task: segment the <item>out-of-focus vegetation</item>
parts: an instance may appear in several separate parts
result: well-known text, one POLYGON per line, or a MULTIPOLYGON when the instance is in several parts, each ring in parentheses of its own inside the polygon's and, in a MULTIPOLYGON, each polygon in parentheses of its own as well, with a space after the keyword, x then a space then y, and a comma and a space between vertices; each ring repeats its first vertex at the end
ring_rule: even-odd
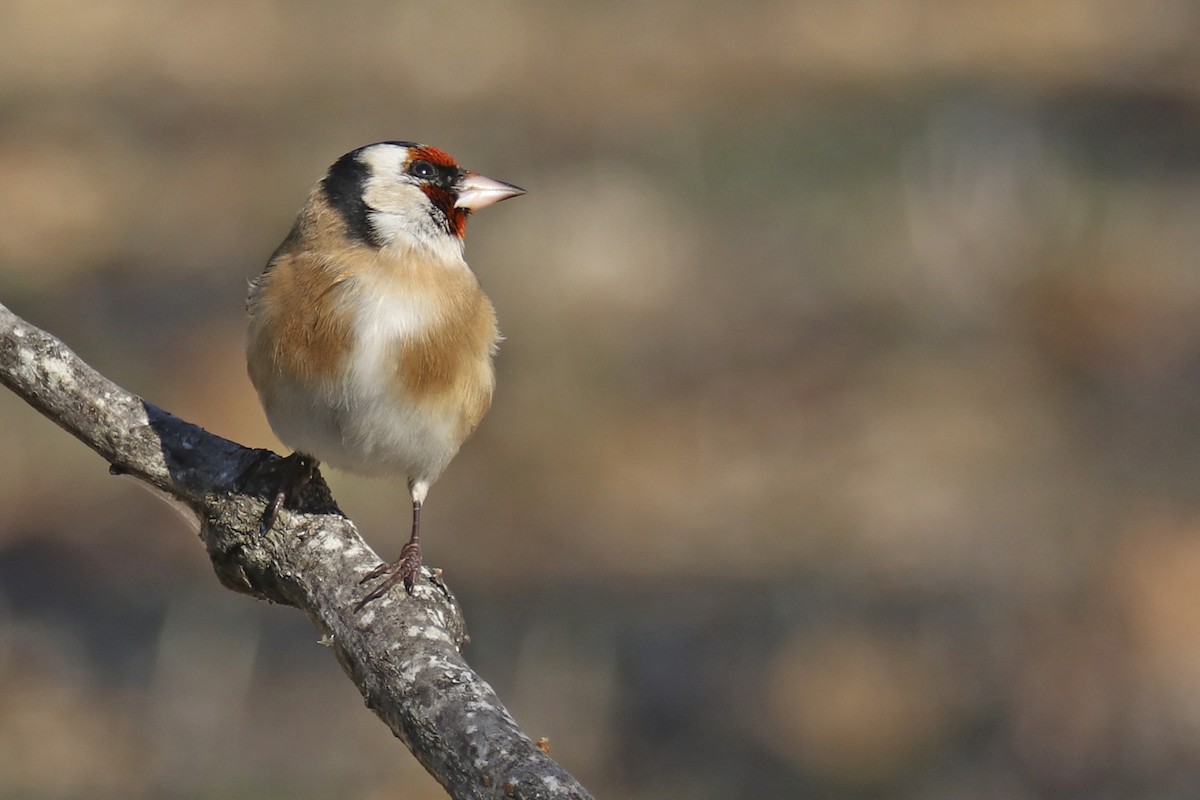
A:
MULTIPOLYGON (((343 151, 395 137, 438 144, 478 171, 525 186, 530 195, 473 219, 467 249, 505 329, 495 409, 429 497, 426 552, 464 600, 473 639, 467 653, 523 723, 601 798, 1192 798, 1200 785, 1200 63, 1196 2, 914 0, 716 3, 362 3, 11 0, 0 7, 0 301, 61 337, 104 373, 170 410, 250 445, 276 447, 243 371, 244 288, 284 234, 310 183, 343 151)), ((0 393, 0 796, 19 798, 444 797, 369 712, 300 614, 238 598, 216 584, 198 542, 169 511, 11 396, 0 393)), ((398 552, 408 518, 403 484, 332 474, 337 497, 384 556, 398 552)))

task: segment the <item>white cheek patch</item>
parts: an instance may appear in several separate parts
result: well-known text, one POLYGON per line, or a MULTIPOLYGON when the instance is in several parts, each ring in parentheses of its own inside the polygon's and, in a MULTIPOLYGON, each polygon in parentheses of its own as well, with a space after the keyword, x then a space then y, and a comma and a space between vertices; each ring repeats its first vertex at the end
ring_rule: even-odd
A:
POLYGON ((430 215, 430 202, 420 187, 400 177, 394 178, 373 176, 367 179, 363 189, 363 199, 368 208, 368 213, 381 235, 407 233, 412 234, 423 230, 427 227, 437 230, 434 222, 430 215))
POLYGON ((363 151, 358 158, 368 167, 368 175, 362 187, 363 199, 368 208, 371 221, 380 237, 389 243, 399 237, 416 237, 433 225, 429 217, 429 201, 419 186, 404 173, 409 155, 408 148, 396 145, 376 145, 363 151))
POLYGON ((441 221, 435 217, 436 212, 423 190, 403 173, 405 148, 393 147, 382 147, 365 152, 361 158, 370 166, 370 175, 363 185, 363 199, 368 208, 368 218, 375 233, 386 246, 398 253, 413 250, 427 250, 446 260, 460 260, 463 252, 462 240, 446 231, 441 221))

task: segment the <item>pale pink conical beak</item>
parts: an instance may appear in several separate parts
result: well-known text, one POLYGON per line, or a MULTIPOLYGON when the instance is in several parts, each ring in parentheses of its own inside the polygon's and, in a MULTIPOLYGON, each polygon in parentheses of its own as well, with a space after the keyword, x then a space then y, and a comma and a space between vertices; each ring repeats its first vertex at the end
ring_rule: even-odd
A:
POLYGON ((475 211, 489 206, 506 199, 524 194, 526 191, 514 185, 489 178, 469 171, 459 180, 456 189, 457 196, 455 207, 475 211))

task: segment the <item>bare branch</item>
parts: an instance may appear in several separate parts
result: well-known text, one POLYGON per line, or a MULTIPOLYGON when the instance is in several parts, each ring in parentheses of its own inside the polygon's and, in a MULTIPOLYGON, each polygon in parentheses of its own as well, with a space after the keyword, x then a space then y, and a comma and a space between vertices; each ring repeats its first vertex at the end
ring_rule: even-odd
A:
POLYGON ((299 499, 300 511, 284 511, 268 536, 259 536, 256 529, 272 487, 269 468, 279 457, 217 437, 146 402, 97 373, 57 339, 30 325, 0 304, 0 382, 107 460, 112 470, 136 476, 193 514, 219 580, 230 589, 301 609, 308 616, 370 707, 456 800, 468 798, 590 799, 588 792, 521 731, 488 684, 469 667, 458 651, 466 638, 461 612, 453 595, 431 583, 428 570, 411 597, 395 591, 356 614, 352 611, 362 591, 358 581, 380 562, 332 500, 326 483, 317 475, 299 499))

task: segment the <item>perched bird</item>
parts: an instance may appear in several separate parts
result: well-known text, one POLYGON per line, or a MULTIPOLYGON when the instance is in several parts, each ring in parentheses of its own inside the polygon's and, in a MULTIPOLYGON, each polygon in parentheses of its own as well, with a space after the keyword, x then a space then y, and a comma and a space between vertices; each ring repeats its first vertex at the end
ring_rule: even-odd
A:
POLYGON ((278 512, 309 479, 320 462, 357 474, 406 476, 413 509, 411 536, 395 562, 378 567, 362 580, 385 579, 359 603, 359 608, 402 582, 410 594, 421 563, 420 514, 427 492, 489 409, 494 385, 493 357, 500 337, 493 307, 463 257, 463 239, 468 213, 524 193, 523 189, 463 169, 444 151, 415 143, 390 141, 368 145, 343 155, 314 187, 290 231, 249 291, 248 371, 274 432, 291 449, 279 490, 263 515, 262 531, 269 530, 278 512))

